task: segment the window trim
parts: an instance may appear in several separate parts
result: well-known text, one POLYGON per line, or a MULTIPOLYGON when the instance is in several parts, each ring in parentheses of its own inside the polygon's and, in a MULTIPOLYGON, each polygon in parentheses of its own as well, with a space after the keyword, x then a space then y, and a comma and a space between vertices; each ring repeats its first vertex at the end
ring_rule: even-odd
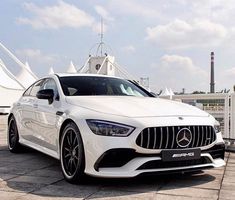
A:
POLYGON ((22 95, 23 96, 29 96, 35 97, 31 95, 30 95, 32 90, 32 89, 36 83, 44 79, 40 79, 36 81, 27 88, 22 95), (29 95, 25 95, 25 93, 30 89, 31 87, 31 89, 29 93, 29 95))
POLYGON ((32 90, 35 85, 36 84, 41 81, 44 82, 46 78, 42 78, 44 79, 40 79, 34 83, 32 88, 30 92, 30 95, 28 96, 35 97, 37 97, 32 95, 31 94, 32 90))

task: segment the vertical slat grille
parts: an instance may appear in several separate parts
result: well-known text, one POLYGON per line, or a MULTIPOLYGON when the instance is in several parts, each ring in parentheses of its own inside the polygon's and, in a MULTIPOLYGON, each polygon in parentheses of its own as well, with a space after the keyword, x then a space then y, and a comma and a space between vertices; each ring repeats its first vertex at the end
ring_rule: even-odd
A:
POLYGON ((196 132, 195 131, 195 126, 193 126, 193 130, 192 135, 193 133, 193 138, 191 147, 194 147, 195 145, 196 132))
POLYGON ((157 133, 157 128, 155 126, 154 131, 154 142, 153 149, 157 148, 156 147, 157 133))
POLYGON ((167 149, 169 140, 169 127, 166 127, 166 140, 165 149, 167 149))
POLYGON ((160 127, 161 134, 160 139, 160 143, 159 148, 162 149, 162 145, 163 135, 163 130, 162 129, 164 128, 160 127))
POLYGON ((147 148, 149 148, 150 140, 150 128, 147 129, 148 134, 147 143, 147 148))
POLYGON ((175 136, 175 127, 172 126, 172 139, 171 150, 174 146, 175 136))
POLYGON ((209 145, 215 141, 216 139, 216 135, 212 126, 173 126, 169 127, 150 127, 145 129, 141 132, 137 138, 136 143, 139 146, 143 148, 150 149, 167 149, 188 148, 192 148, 205 146, 209 145), (177 142, 177 135, 181 129, 186 129, 190 130, 191 134, 191 136, 190 143, 185 147, 180 147, 177 142))
POLYGON ((203 138, 204 134, 204 130, 202 125, 201 128, 201 135, 200 140, 201 138, 201 142, 200 146, 205 146, 203 145, 204 141, 203 138))

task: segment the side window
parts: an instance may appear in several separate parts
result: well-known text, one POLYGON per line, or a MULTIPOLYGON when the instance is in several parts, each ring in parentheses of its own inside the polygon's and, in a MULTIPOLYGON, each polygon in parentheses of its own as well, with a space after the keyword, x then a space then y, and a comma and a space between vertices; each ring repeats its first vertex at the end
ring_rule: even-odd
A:
POLYGON ((51 79, 46 79, 43 85, 43 89, 52 89, 54 91, 55 99, 55 100, 59 100, 59 96, 57 87, 56 83, 53 79, 49 78, 51 79))
POLYGON ((34 84, 30 93, 30 96, 36 96, 37 92, 42 89, 42 86, 45 80, 43 79, 44 80, 40 80, 34 84))
POLYGON ((32 89, 33 85, 29 87, 23 94, 23 96, 30 96, 30 93, 32 89))

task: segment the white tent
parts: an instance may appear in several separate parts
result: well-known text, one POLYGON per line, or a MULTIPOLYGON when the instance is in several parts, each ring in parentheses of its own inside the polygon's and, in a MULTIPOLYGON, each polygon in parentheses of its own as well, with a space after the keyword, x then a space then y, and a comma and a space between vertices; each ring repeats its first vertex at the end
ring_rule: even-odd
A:
POLYGON ((65 72, 70 73, 77 73, 77 71, 72 61, 71 61, 69 66, 68 67, 67 71, 65 72))
POLYGON ((160 96, 170 96, 171 95, 168 89, 166 87, 165 89, 161 94, 160 96))
POLYGON ((2 60, 0 58, 0 113, 5 113, 9 111, 10 107, 13 103, 19 99, 23 92, 25 88, 24 87, 16 78, 6 67, 2 60))
POLYGON ((171 88, 167 89, 166 87, 165 90, 159 95, 164 98, 166 97, 170 99, 172 99, 172 97, 174 94, 174 93, 171 88))
POLYGON ((51 74, 55 74, 53 67, 50 67, 48 74, 51 75, 51 74))
POLYGON ((20 73, 16 77, 19 82, 26 88, 30 85, 36 80, 38 79, 36 75, 32 72, 28 63, 24 64, 8 49, 0 42, 0 46, 9 57, 18 64, 21 68, 21 69, 20 73))
POLYGON ((19 74, 17 76, 17 80, 26 88, 27 88, 33 83, 37 80, 37 79, 36 75, 32 72, 30 67, 27 61, 25 64, 25 67, 23 68, 21 68, 21 70, 19 74))
POLYGON ((24 87, 17 79, 7 68, 1 59, 0 60, 0 86, 11 89, 24 89, 24 87))
POLYGON ((170 95, 175 95, 171 88, 169 90, 170 95))

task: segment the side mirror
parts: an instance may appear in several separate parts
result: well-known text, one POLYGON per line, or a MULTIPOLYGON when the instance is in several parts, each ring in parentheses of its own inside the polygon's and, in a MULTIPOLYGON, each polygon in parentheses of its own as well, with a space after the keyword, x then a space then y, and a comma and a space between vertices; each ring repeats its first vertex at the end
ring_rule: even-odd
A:
POLYGON ((152 97, 157 97, 158 95, 156 93, 152 92, 149 93, 152 95, 154 96, 152 97))
POLYGON ((54 95, 54 91, 51 89, 44 89, 39 91, 38 91, 36 95, 37 98, 40 99, 47 99, 50 105, 53 101, 54 95))

